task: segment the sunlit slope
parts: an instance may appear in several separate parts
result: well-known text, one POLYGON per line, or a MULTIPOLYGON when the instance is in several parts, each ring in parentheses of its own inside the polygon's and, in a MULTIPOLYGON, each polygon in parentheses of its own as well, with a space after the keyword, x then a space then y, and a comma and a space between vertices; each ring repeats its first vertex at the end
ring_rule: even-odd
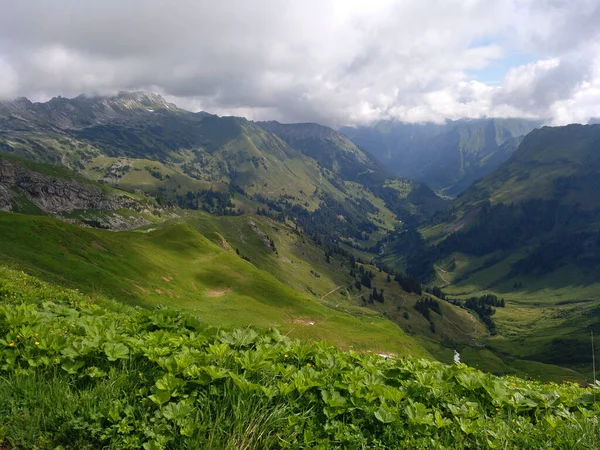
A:
POLYGON ((387 247, 387 258, 405 263, 409 271, 414 270, 439 285, 451 296, 462 298, 491 292, 506 299, 506 308, 499 309, 494 317, 500 335, 488 341, 490 348, 503 357, 527 359, 573 368, 589 376, 592 365, 590 333, 598 331, 600 283, 600 199, 598 195, 600 184, 600 125, 570 125, 563 127, 545 127, 530 133, 510 159, 496 171, 479 181, 452 203, 452 207, 420 229, 422 240, 412 239, 412 252, 401 253, 410 246, 401 237, 387 247))
POLYGON ((347 313, 328 308, 316 299, 296 291, 280 282, 270 274, 257 268, 231 250, 225 249, 186 225, 175 225, 149 232, 124 232, 116 233, 78 227, 49 218, 25 216, 11 213, 0 213, 0 234, 2 241, 0 248, 0 259, 6 263, 37 274, 46 279, 88 292, 100 292, 125 302, 140 305, 166 304, 196 311, 208 324, 227 327, 254 325, 261 327, 276 326, 300 338, 324 338, 342 346, 404 354, 426 355, 425 351, 396 325, 366 309, 355 309, 347 313))

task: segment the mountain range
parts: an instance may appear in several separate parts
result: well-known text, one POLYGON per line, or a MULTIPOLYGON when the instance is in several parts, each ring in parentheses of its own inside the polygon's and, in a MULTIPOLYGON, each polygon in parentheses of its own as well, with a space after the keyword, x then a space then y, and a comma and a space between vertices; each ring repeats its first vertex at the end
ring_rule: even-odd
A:
POLYGON ((326 127, 308 127, 313 139, 318 139, 327 148, 329 161, 295 141, 292 146, 278 134, 270 132, 268 124, 257 124, 238 117, 220 117, 203 112, 193 113, 182 110, 155 94, 137 92, 108 97, 55 98, 46 103, 32 103, 25 99, 0 103, 0 150, 40 162, 58 164, 74 170, 87 178, 130 191, 141 190, 164 201, 190 205, 197 202, 194 192, 210 190, 225 192, 234 200, 235 208, 247 211, 261 205, 279 203, 278 209, 292 210, 294 205, 313 211, 325 202, 334 205, 350 221, 368 210, 368 214, 402 216, 404 220, 439 209, 445 203, 421 183, 398 178, 379 170, 377 163, 340 134, 326 127), (380 196, 384 201, 375 206, 371 199, 380 196))
POLYGON ((491 119, 464 119, 442 123, 405 123, 394 121, 379 121, 370 126, 356 127, 344 127, 340 131, 347 136, 360 147, 369 151, 392 172, 399 176, 421 181, 437 191, 449 196, 456 196, 476 180, 491 172, 509 158, 525 135, 542 123, 538 121, 523 119, 491 119))
POLYGON ((120 301, 146 307, 164 304, 193 310, 215 326, 275 326, 303 338, 327 338, 343 347, 428 357, 450 362, 457 348, 465 362, 493 372, 582 381, 588 375, 588 357, 569 359, 569 345, 583 349, 586 331, 597 328, 599 245, 598 160, 600 125, 537 128, 541 123, 518 119, 458 120, 441 125, 380 122, 370 127, 335 130, 315 123, 283 124, 184 111, 154 93, 124 92, 112 97, 55 98, 45 103, 33 103, 24 98, 0 103, 0 210, 3 245, 0 250, 1 263, 23 269, 53 283, 79 289, 89 288, 120 301), (447 198, 437 196, 427 183, 447 198))
POLYGON ((386 244, 385 251, 390 262, 400 257, 408 273, 442 286, 445 293, 463 298, 479 293, 493 293, 506 299, 508 307, 497 314, 496 320, 504 325, 503 337, 489 340, 488 345, 499 354, 507 354, 589 370, 591 355, 589 348, 590 332, 597 332, 600 325, 600 278, 598 274, 600 265, 600 125, 574 125, 560 127, 543 127, 530 132, 509 159, 497 169, 474 184, 451 203, 448 209, 435 215, 417 230, 405 230, 394 235, 386 244))

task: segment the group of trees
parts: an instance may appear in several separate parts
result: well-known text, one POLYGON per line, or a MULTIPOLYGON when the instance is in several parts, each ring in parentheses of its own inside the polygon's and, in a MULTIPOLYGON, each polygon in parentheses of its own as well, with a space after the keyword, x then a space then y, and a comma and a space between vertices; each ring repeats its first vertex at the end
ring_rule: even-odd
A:
POLYGON ((225 192, 209 190, 203 190, 194 192, 189 191, 184 195, 177 194, 175 197, 176 204, 181 208, 195 210, 202 210, 215 215, 241 215, 242 211, 234 208, 232 200, 232 193, 225 191, 225 192))
POLYGON ((438 301, 434 299, 428 298, 420 298, 416 303, 414 307, 417 311, 423 315, 427 320, 431 320, 430 309, 440 315, 443 315, 438 301))
MULTIPOLYGON (((372 286, 372 281, 375 277, 375 274, 371 271, 365 268, 363 264, 358 267, 358 273, 359 277, 355 283, 356 288, 360 290, 364 286, 370 290, 372 286)), ((356 272, 352 268, 349 275, 356 277, 356 272)))
POLYGON ((372 292, 370 295, 370 300, 379 301, 377 302, 384 303, 385 300, 384 295, 384 290, 382 289, 379 290, 375 287, 374 286, 372 292))
POLYGON ((432 317, 430 311, 434 311, 436 313, 441 316, 443 314, 438 301, 434 299, 428 298, 420 298, 416 303, 414 307, 430 324, 430 330, 435 334, 435 324, 432 317))
POLYGON ((496 334, 496 325, 492 318, 496 311, 493 307, 505 307, 505 300, 492 294, 487 294, 477 297, 471 297, 464 302, 456 299, 447 298, 448 301, 454 304, 471 310, 475 312, 483 323, 484 323, 491 334, 496 334))
POLYGON ((447 300, 447 297, 445 293, 437 286, 433 286, 433 287, 425 289, 425 292, 429 293, 443 300, 447 300))

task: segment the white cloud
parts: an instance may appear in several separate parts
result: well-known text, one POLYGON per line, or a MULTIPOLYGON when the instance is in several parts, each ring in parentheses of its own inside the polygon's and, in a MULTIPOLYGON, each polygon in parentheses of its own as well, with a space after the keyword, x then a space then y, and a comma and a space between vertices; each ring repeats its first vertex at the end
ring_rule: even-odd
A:
POLYGON ((18 91, 18 75, 11 65, 6 62, 0 55, 0 100, 4 99, 8 99, 17 95, 18 91))
POLYGON ((266 0, 177 1, 105 0, 101 2, 62 1, 60 9, 52 1, 32 0, 25 2, 4 2, 0 11, 0 96, 26 95, 38 100, 53 95, 73 96, 82 93, 109 93, 124 89, 151 89, 161 92, 181 106, 195 110, 202 109, 221 114, 241 114, 257 119, 277 119, 285 121, 319 121, 335 125, 389 118, 413 121, 440 120, 447 118, 493 116, 537 116, 560 122, 567 120, 585 121, 589 115, 600 116, 596 99, 600 76, 597 66, 600 13, 600 2, 593 0, 540 2, 532 0, 379 0, 312 0, 281 2, 266 0), (489 86, 467 75, 509 57, 516 51, 528 53, 534 62, 510 69, 499 86, 489 86))

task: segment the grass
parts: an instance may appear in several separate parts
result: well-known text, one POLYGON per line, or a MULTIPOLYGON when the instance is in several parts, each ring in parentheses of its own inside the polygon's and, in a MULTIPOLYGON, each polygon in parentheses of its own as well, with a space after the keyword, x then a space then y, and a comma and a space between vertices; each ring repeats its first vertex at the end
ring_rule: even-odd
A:
POLYGON ((228 449, 374 448, 417 449, 519 448, 594 449, 600 437, 596 423, 600 408, 591 388, 584 389, 572 384, 537 383, 513 377, 498 378, 461 364, 448 365, 411 358, 387 358, 353 351, 345 352, 322 342, 302 342, 289 339, 274 329, 258 332, 252 328, 230 331, 212 329, 194 314, 180 310, 133 308, 100 296, 92 296, 44 282, 23 273, 0 267, 0 360, 0 441, 10 448, 67 449, 129 448, 150 450, 184 448, 228 449))
MULTIPOLYGON (((146 306, 169 305, 193 311, 201 315, 211 325, 225 327, 254 325, 260 327, 276 326, 292 336, 305 339, 327 339, 343 347, 407 355, 427 356, 427 352, 393 323, 365 308, 332 309, 310 294, 303 294, 282 283, 268 271, 244 260, 233 251, 225 250, 189 225, 173 224, 148 232, 112 232, 78 227, 49 218, 2 213, 0 217, 0 257, 4 262, 57 283, 79 289, 87 293, 106 295, 129 304, 146 306)), ((258 251, 251 256, 258 259, 258 251)), ((296 265, 290 265, 292 270, 297 270, 296 265)))
MULTIPOLYGON (((595 275, 567 265, 550 274, 540 277, 507 277, 511 264, 522 256, 524 250, 507 255, 502 255, 498 263, 479 271, 486 258, 474 258, 458 253, 451 255, 456 262, 456 268, 443 274, 451 284, 444 287, 446 293, 455 298, 464 298, 492 293, 506 300, 506 308, 497 308, 493 317, 500 335, 482 340, 507 367, 511 373, 535 377, 544 376, 548 379, 591 380, 591 355, 590 330, 598 330, 599 323, 597 313, 600 303, 597 299, 600 292, 600 286, 595 275), (520 284, 515 289, 515 282, 520 284)), ((505 370, 502 363, 498 362, 498 371, 505 370)), ((493 366, 494 362, 486 363, 484 367, 493 366)), ((596 353, 596 358, 600 357, 600 353, 596 353)))
MULTIPOLYGON (((270 273, 297 291, 304 292, 319 300, 324 294, 334 291, 321 301, 331 309, 369 318, 369 310, 357 306, 361 304, 361 297, 369 298, 371 290, 364 287, 359 291, 354 285, 354 279, 349 276, 349 270, 344 260, 334 255, 331 260, 328 264, 323 251, 290 228, 262 217, 215 217, 207 214, 199 213, 185 221, 206 236, 219 232, 232 248, 238 248, 241 254, 249 257, 255 266, 270 273), (277 255, 267 248, 254 229, 259 229, 264 234, 272 237, 278 251, 277 255), (320 274, 317 279, 311 271, 320 274)), ((429 322, 414 309, 419 296, 404 292, 396 282, 386 282, 386 274, 379 272, 375 266, 365 265, 366 269, 376 274, 372 284, 385 292, 385 302, 369 305, 370 309, 399 325, 403 330, 411 335, 422 335, 429 336, 438 341, 449 340, 460 343, 472 342, 485 336, 485 328, 466 311, 446 303, 441 304, 443 316, 434 315, 435 333, 431 331, 429 322)))

